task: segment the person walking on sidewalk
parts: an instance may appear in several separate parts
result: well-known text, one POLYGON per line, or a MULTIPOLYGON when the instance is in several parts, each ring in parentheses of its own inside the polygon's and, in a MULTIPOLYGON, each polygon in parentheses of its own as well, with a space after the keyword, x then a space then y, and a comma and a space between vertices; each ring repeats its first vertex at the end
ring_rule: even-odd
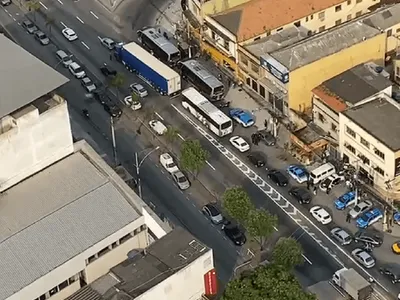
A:
POLYGON ((351 219, 351 217, 350 213, 347 213, 346 218, 346 222, 349 223, 350 223, 351 219))
POLYGON ((313 189, 313 194, 316 195, 317 195, 317 186, 314 186, 313 189))
POLYGON ((329 195, 331 191, 331 187, 327 187, 326 192, 327 195, 329 195))

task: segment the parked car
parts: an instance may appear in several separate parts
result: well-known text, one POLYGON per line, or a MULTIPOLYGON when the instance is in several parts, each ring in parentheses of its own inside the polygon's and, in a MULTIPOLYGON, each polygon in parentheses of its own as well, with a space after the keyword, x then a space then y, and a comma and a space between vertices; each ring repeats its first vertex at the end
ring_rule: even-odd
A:
POLYGON ((350 234, 345 230, 339 227, 338 227, 331 229, 331 236, 343 246, 344 245, 348 245, 352 242, 352 238, 350 234))
POLYGON ((224 220, 224 219, 219 209, 213 204, 210 203, 203 206, 202 211, 205 216, 214 224, 219 224, 223 222, 224 220))
POLYGON ((382 237, 380 235, 372 233, 373 232, 368 232, 364 230, 359 230, 354 236, 354 238, 355 242, 364 243, 364 244, 368 244, 374 247, 378 247, 382 245, 383 241, 382 237))
POLYGON ((250 146, 242 137, 238 136, 234 136, 230 138, 229 141, 236 149, 243 153, 249 150, 250 150, 250 146))
POLYGON ((142 107, 142 105, 140 101, 138 100, 133 100, 132 96, 131 95, 124 97, 124 104, 128 107, 135 111, 141 109, 142 107))
POLYGON ((190 184, 188 180, 184 174, 180 171, 176 171, 172 173, 172 176, 174 180, 179 188, 179 189, 184 190, 188 189, 190 186, 190 184))
POLYGON ((151 120, 149 123, 150 128, 159 135, 162 135, 166 133, 167 132, 167 128, 161 121, 157 120, 151 120))
POLYGON ((133 93, 142 98, 148 96, 148 92, 141 84, 137 83, 134 83, 130 85, 130 88, 133 93))
POLYGON ((103 37, 98 37, 100 41, 101 44, 105 47, 110 50, 113 50, 114 49, 116 44, 115 41, 114 41, 110 38, 106 37, 102 38, 103 37))
POLYGON ((160 155, 160 162, 167 172, 172 173, 179 171, 179 169, 174 160, 172 156, 168 153, 164 153, 160 155))
POLYGON ((78 39, 78 37, 74 30, 73 30, 70 28, 65 28, 62 30, 62 34, 69 42, 74 41, 78 39))
POLYGON ((86 74, 82 67, 77 63, 75 62, 73 62, 68 65, 68 68, 72 75, 77 78, 80 79, 86 76, 86 74))
POLYGON ((85 88, 87 92, 91 93, 95 90, 96 90, 97 87, 96 86, 89 77, 85 77, 81 79, 81 85, 85 88))
POLYGON ((391 247, 393 252, 393 253, 398 254, 400 254, 400 241, 397 241, 393 243, 391 247))
POLYGON ((350 191, 341 196, 337 199, 334 202, 336 209, 341 210, 343 210, 349 206, 355 204, 357 200, 356 196, 357 196, 355 192, 351 191, 350 191))
POLYGON ((35 39, 42 45, 48 45, 50 42, 49 38, 46 35, 46 34, 41 31, 37 30, 34 34, 35 39))
POLYGON ((55 54, 60 63, 66 68, 73 62, 71 58, 72 56, 73 55, 68 55, 65 51, 61 50, 57 50, 55 54))
POLYGON ((400 265, 395 263, 388 263, 383 265, 379 268, 379 272, 384 275, 386 275, 390 279, 393 284, 400 282, 400 265))
POLYGON ((242 230, 236 225, 232 224, 233 223, 229 223, 227 224, 222 226, 222 229, 226 235, 235 245, 240 246, 244 245, 246 242, 246 237, 242 230))
POLYGON ((324 225, 326 225, 332 222, 332 219, 329 213, 323 208, 319 206, 315 206, 310 209, 310 211, 311 215, 320 223, 324 225))
POLYGON ((258 168, 260 167, 264 167, 266 163, 264 158, 262 154, 257 152, 251 152, 247 157, 251 164, 258 168))
POLYGON ((230 117, 240 124, 244 127, 249 127, 253 125, 255 123, 253 115, 249 112, 245 111, 241 109, 231 109, 229 112, 230 117))
POLYGON ((92 94, 95 100, 96 99, 100 104, 104 105, 107 102, 111 102, 111 99, 106 95, 106 91, 103 89, 97 89, 93 91, 92 94))
POLYGON ((374 208, 367 211, 364 213, 358 218, 357 217, 356 223, 357 227, 362 228, 366 228, 371 225, 383 218, 383 215, 380 209, 378 208, 374 208))
POLYGON ((339 175, 335 173, 335 174, 330 175, 330 176, 322 181, 319 186, 322 191, 326 192, 327 188, 331 189, 335 186, 339 184, 344 180, 344 176, 339 175))
POLYGON ((297 165, 289 165, 289 167, 287 169, 288 174, 295 180, 299 183, 301 184, 302 183, 307 182, 309 174, 308 173, 305 167, 297 165))
POLYGON ((7 6, 11 4, 13 2, 10 0, 1 0, 1 5, 3 6, 7 6))
POLYGON ((265 130, 261 130, 257 132, 257 136, 258 135, 260 141, 262 142, 267 146, 275 146, 276 142, 276 139, 270 131, 265 130))
POLYGON ((115 118, 119 118, 122 114, 122 112, 120 108, 114 104, 109 102, 105 102, 104 104, 103 102, 103 107, 105 111, 109 113, 111 117, 115 118))
POLYGON ((38 29, 32 22, 28 20, 24 20, 22 23, 22 27, 30 34, 34 34, 34 33, 39 30, 38 29))
POLYGON ((362 249, 358 248, 355 248, 351 253, 355 260, 366 268, 368 269, 374 267, 375 265, 375 259, 366 251, 362 249))
POLYGON ((283 187, 287 185, 288 184, 288 180, 284 174, 280 171, 278 170, 274 170, 274 169, 269 171, 267 176, 277 185, 283 187))
POLYGON ((374 205, 373 204, 371 201, 367 200, 364 201, 359 203, 349 211, 349 215, 354 219, 358 217, 358 216, 362 214, 374 205))
POLYGON ((100 70, 104 76, 108 77, 109 76, 115 76, 117 73, 117 71, 108 66, 105 62, 100 68, 100 70))
POLYGON ((289 190, 289 194, 295 198, 300 204, 309 204, 311 201, 312 197, 310 193, 307 189, 300 187, 293 187, 293 188, 289 190))

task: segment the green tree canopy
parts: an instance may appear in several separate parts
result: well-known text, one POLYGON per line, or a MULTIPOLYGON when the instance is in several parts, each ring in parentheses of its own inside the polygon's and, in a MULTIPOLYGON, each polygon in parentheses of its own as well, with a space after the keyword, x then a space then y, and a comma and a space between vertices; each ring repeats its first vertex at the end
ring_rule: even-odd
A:
POLYGON ((39 11, 41 6, 39 1, 31 1, 27 2, 27 4, 28 10, 33 12, 33 16, 35 22, 36 20, 36 12, 39 11))
POLYGON ((304 261, 303 254, 303 250, 301 246, 295 239, 291 237, 285 238, 284 237, 279 239, 275 246, 273 250, 272 258, 274 263, 281 266, 287 270, 290 270, 297 265, 302 264, 304 261))
POLYGON ((205 165, 210 156, 210 153, 204 149, 198 140, 187 140, 182 143, 181 150, 181 164, 184 170, 188 171, 193 173, 195 179, 201 170, 205 165))
POLYGON ((275 229, 278 225, 278 221, 277 216, 271 214, 264 209, 253 209, 255 210, 250 210, 246 224, 246 228, 249 234, 260 246, 261 250, 262 250, 264 246, 267 239, 271 236, 275 229))
POLYGON ((119 101, 119 91, 121 87, 125 84, 126 79, 124 74, 118 72, 111 80, 110 85, 115 88, 117 92, 117 97, 119 101))
POLYGON ((243 276, 230 282, 227 286, 222 297, 222 300, 300 300, 316 300, 315 295, 305 292, 297 280, 292 273, 281 267, 274 264, 269 265, 260 266, 251 273, 243 276))
POLYGON ((167 131, 165 134, 165 137, 169 148, 171 148, 171 145, 178 139, 179 135, 179 130, 177 128, 170 126, 168 126, 167 131))
POLYGON ((249 214, 254 208, 249 196, 243 188, 239 187, 234 187, 226 190, 222 197, 223 202, 223 206, 228 215, 234 219, 239 223, 246 226, 249 214))

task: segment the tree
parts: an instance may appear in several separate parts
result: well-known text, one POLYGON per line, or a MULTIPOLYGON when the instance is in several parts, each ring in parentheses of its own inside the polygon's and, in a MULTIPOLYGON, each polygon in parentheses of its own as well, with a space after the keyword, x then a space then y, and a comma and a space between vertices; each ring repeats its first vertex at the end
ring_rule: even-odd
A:
POLYGON ((274 264, 281 266, 287 270, 292 270, 295 266, 303 263, 304 261, 303 254, 303 250, 300 244, 292 237, 286 238, 280 238, 273 249, 272 258, 274 264))
POLYGON ((249 234, 260 246, 262 251, 266 241, 270 236, 271 236, 278 224, 278 220, 276 216, 271 214, 264 209, 256 209, 254 210, 250 210, 246 224, 246 228, 249 234))
POLYGON ((182 143, 181 148, 181 163, 184 170, 194 173, 193 174, 194 179, 196 179, 198 175, 201 170, 205 165, 207 161, 210 156, 209 152, 203 148, 198 140, 187 140, 182 143))
POLYGON ((178 139, 179 135, 179 130, 177 128, 170 126, 168 126, 167 131, 165 135, 166 140, 168 145, 168 148, 171 148, 171 145, 178 139))
POLYGON ((111 85, 111 86, 115 87, 117 94, 117 98, 119 101, 119 91, 121 87, 125 84, 125 78, 124 74, 120 73, 117 73, 112 79, 110 83, 111 85))
POLYGON ((283 300, 315 300, 316 296, 304 291, 299 283, 292 273, 276 265, 272 264, 258 267, 251 273, 240 277, 228 283, 221 300, 283 300))
POLYGON ((224 193, 222 197, 223 202, 223 206, 228 215, 234 219, 239 223, 245 225, 247 222, 249 214, 254 208, 248 195, 244 189, 240 187, 232 187, 234 188, 227 189, 224 193))
POLYGON ((48 28, 49 32, 49 36, 51 36, 52 32, 52 28, 55 22, 55 19, 49 16, 46 16, 46 27, 48 28))
POLYGON ((36 23, 36 12, 40 10, 40 6, 41 6, 39 1, 31 1, 27 2, 28 9, 33 12, 33 18, 36 23))
POLYGON ((155 113, 155 107, 153 106, 149 107, 145 107, 144 109, 144 113, 143 120, 140 120, 140 124, 136 131, 139 134, 141 134, 141 129, 145 121, 146 122, 147 122, 153 119, 154 119, 155 113))

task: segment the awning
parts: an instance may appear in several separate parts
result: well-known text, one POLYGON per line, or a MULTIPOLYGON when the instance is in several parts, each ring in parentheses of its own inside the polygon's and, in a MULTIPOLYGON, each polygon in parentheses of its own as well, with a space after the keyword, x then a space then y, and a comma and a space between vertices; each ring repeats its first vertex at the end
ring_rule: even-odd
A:
POLYGON ((191 26, 195 29, 201 28, 200 27, 200 23, 196 18, 191 12, 189 9, 187 9, 183 11, 183 14, 189 22, 191 26))

